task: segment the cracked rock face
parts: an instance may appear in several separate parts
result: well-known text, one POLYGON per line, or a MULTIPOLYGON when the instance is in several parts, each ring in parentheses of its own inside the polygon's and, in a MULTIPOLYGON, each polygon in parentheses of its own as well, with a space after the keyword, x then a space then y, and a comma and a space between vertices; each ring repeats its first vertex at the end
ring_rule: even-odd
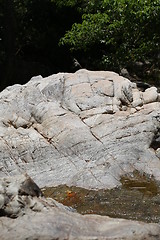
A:
POLYGON ((40 76, 32 78, 26 85, 16 85, 6 88, 0 95, 0 177, 4 177, 8 175, 15 175, 26 172, 30 176, 37 182, 40 187, 49 186, 55 186, 61 184, 73 185, 91 189, 104 188, 113 188, 120 185, 120 177, 125 174, 137 170, 152 175, 158 180, 160 180, 160 146, 154 147, 153 142, 158 139, 160 126, 160 96, 155 87, 148 88, 145 92, 139 91, 135 84, 113 72, 102 71, 94 72, 82 69, 73 74, 69 73, 60 73, 44 78, 40 76))
POLYGON ((157 224, 151 224, 121 219, 114 219, 106 216, 90 215, 81 215, 72 211, 67 207, 66 207, 52 199, 46 199, 42 196, 39 188, 28 175, 18 175, 15 177, 8 177, 0 179, 0 240, 6 240, 10 239, 17 240, 25 240, 23 239, 38 240, 69 239, 90 240, 88 239, 107 240, 107 239, 114 240, 122 239, 129 240, 153 240, 160 239, 160 226, 157 224))

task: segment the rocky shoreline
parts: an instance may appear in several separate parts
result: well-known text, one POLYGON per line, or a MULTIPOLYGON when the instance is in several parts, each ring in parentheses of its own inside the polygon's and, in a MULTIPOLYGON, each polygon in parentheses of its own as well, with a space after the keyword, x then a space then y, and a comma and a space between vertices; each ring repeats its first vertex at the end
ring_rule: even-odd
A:
POLYGON ((160 94, 156 87, 149 87, 142 92, 136 84, 113 72, 103 71, 89 71, 84 68, 74 73, 60 73, 44 78, 40 76, 34 77, 25 85, 15 85, 7 88, 0 93, 0 187, 1 239, 7 239, 11 236, 15 239, 160 239, 160 229, 159 225, 92 215, 83 216, 62 205, 53 200, 46 200, 41 194, 40 187, 58 186, 62 184, 90 189, 111 189, 121 186, 121 177, 136 171, 152 176, 156 181, 160 181, 160 94), (44 229, 43 233, 39 232, 44 229))
POLYGON ((38 239, 48 240, 59 239, 94 239, 105 240, 109 239, 113 240, 117 239, 134 240, 150 239, 153 240, 160 238, 160 226, 157 224, 152 224, 115 218, 110 218, 106 216, 102 216, 91 214, 85 215, 81 215, 75 212, 52 199, 45 199, 41 194, 41 192, 37 185, 26 175, 18 175, 20 176, 4 178, 0 180, 0 224, 1 240, 5 240, 14 239, 18 240, 31 239, 29 240, 38 239))

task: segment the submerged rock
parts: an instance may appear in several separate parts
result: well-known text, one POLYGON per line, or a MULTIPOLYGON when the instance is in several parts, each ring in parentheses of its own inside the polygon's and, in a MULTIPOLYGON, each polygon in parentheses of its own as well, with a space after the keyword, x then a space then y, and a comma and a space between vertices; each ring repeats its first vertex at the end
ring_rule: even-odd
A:
POLYGON ((44 78, 40 76, 32 78, 26 85, 16 85, 6 88, 0 95, 0 177, 4 177, 10 175, 15 175, 26 172, 37 182, 40 187, 64 184, 82 187, 90 189, 111 188, 121 185, 120 179, 122 175, 126 174, 135 170, 154 176, 156 180, 160 180, 160 164, 158 150, 154 148, 152 143, 159 131, 160 127, 160 95, 155 88, 149 88, 144 92, 139 91, 134 83, 116 73, 104 71, 89 71, 82 69, 74 73, 60 73, 44 78))

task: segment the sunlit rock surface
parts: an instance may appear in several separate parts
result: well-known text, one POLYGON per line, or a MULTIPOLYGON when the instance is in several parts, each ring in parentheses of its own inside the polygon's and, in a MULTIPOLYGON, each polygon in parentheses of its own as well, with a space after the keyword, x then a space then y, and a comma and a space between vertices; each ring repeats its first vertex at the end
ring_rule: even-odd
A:
POLYGON ((15 177, 9 177, 0 179, 0 240, 7 240, 11 239, 16 240, 22 240, 26 239, 35 240, 51 240, 55 239, 60 240, 71 239, 90 240, 88 239, 107 240, 119 240, 123 239, 128 240, 153 240, 160 239, 160 226, 157 224, 149 224, 121 219, 115 219, 104 216, 104 217, 96 215, 82 215, 72 212, 72 209, 67 208, 53 200, 44 198, 39 188, 28 175, 18 175, 15 177))
POLYGON ((40 187, 49 186, 55 186, 61 184, 73 185, 91 189, 104 188, 112 188, 120 185, 120 177, 125 174, 137 170, 153 176, 156 180, 160 180, 160 143, 159 139, 160 119, 160 96, 155 87, 148 88, 145 92, 139 91, 134 83, 116 73, 104 71, 88 71, 83 69, 73 73, 60 73, 44 78, 40 76, 32 78, 26 85, 16 85, 6 88, 0 95, 0 177, 25 173, 32 177, 40 187))

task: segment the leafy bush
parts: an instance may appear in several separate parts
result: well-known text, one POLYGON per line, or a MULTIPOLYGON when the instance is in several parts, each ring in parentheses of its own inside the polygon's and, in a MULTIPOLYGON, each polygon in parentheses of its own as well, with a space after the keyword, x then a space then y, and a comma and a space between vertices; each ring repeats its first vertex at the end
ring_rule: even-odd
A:
POLYGON ((100 66, 106 69, 110 67, 117 67, 126 65, 131 62, 153 58, 155 54, 157 54, 160 49, 160 1, 158 0, 150 1, 152 0, 107 0, 99 1, 95 0, 89 1, 76 1, 72 0, 68 1, 58 1, 59 5, 66 4, 77 7, 82 14, 82 23, 74 23, 71 30, 66 32, 65 36, 60 40, 60 44, 69 46, 69 47, 72 52, 81 51, 88 54, 98 48, 100 52, 99 66, 100 66))

